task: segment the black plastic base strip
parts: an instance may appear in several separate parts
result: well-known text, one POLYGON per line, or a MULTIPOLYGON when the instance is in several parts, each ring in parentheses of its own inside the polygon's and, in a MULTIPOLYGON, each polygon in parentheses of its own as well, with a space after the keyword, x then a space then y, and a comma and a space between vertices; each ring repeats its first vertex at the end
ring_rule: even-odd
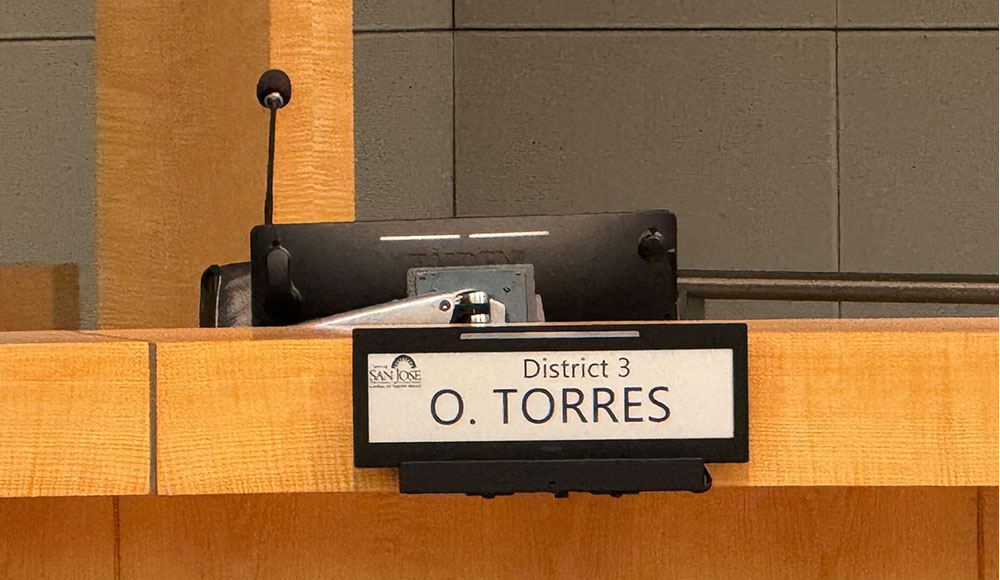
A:
POLYGON ((558 497, 564 497, 570 492, 583 492, 616 496, 647 491, 679 491, 704 492, 711 488, 711 477, 703 461, 696 458, 674 459, 615 459, 547 460, 460 461, 404 462, 399 467, 399 487, 401 493, 461 493, 486 497, 524 492, 549 492, 558 497))

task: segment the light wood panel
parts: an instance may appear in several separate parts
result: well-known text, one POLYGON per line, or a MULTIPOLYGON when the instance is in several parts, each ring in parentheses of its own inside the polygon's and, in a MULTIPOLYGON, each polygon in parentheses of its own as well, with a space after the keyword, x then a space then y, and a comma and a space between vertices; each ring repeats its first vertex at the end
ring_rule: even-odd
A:
POLYGON ((287 71, 293 83, 292 100, 279 114, 277 136, 274 221, 287 223, 298 222, 349 221, 354 219, 353 54, 352 0, 270 0, 270 65, 287 71))
MULTIPOLYGON (((997 320, 970 319, 955 321, 895 321, 890 324, 837 321, 751 323, 749 339, 751 461, 746 465, 712 464, 715 486, 990 485, 997 484, 997 320)), ((351 420, 350 343, 348 338, 327 338, 299 329, 129 331, 121 334, 157 340, 158 428, 158 492, 162 494, 396 490, 394 471, 353 469, 351 420)))
POLYGON ((996 319, 984 319, 939 325, 940 329, 922 329, 933 321, 915 322, 916 330, 864 330, 864 326, 844 325, 846 332, 831 331, 837 322, 821 322, 817 332, 795 323, 792 331, 781 331, 779 322, 753 326, 749 336, 750 415, 750 463, 743 465, 716 465, 711 472, 724 484, 779 485, 996 485, 998 476, 998 348, 996 319))
POLYGON ((157 344, 159 493, 166 494, 216 490, 212 493, 277 491, 360 490, 390 485, 394 476, 386 470, 362 471, 343 468, 353 464, 352 437, 351 405, 345 404, 343 386, 350 384, 350 344, 348 340, 297 340, 281 341, 250 341, 199 343, 161 342, 157 344), (195 406, 203 408, 205 414, 189 412, 195 406), (218 380, 226 375, 235 380, 218 380))
POLYGON ((69 330, 79 328, 79 292, 78 269, 75 264, 0 264, 0 314, 0 331, 20 331, 56 329, 69 330))
POLYGON ((197 325, 199 278, 209 264, 248 260, 249 229, 262 221, 269 114, 255 100, 257 77, 270 66, 285 67, 294 84, 292 101, 279 115, 275 201, 275 219, 286 222, 353 219, 353 144, 351 0, 281 2, 274 0, 223 0, 218 2, 98 0, 95 4, 96 49, 98 326, 107 328, 197 325))
POLYGON ((148 492, 150 483, 149 352, 146 342, 104 340, 73 333, 0 333, 0 496, 37 496, 139 494, 148 492))
POLYGON ((48 579, 107 580, 116 576, 115 526, 112 497, 97 498, 24 498, 0 500, 0 577, 12 579, 48 579))
POLYGON ((159 342, 156 347, 157 367, 158 494, 283 492, 296 491, 392 489, 396 483, 394 470, 353 470, 352 424, 349 386, 351 370, 349 339, 296 339, 199 342, 159 342))
POLYGON ((211 2, 137 0, 130 2, 99 0, 95 4, 96 49, 97 204, 98 325, 102 327, 197 326, 199 277, 207 265, 248 259, 248 230, 261 220, 267 147, 267 113, 256 101, 254 88, 258 75, 268 68, 268 4, 266 0, 226 0, 211 2))
POLYGON ((705 494, 645 494, 617 499, 573 493, 567 500, 535 493, 488 500, 464 497, 407 497, 391 494, 315 494, 122 498, 121 503, 121 578, 460 578, 844 578, 973 579, 977 573, 975 488, 862 488, 782 489, 746 488, 713 490, 705 494))

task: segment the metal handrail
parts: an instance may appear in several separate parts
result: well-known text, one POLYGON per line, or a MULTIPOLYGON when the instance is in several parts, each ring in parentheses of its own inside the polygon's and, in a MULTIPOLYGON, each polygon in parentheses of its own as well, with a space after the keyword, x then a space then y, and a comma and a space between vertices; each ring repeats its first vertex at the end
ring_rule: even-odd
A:
POLYGON ((781 300, 794 301, 877 302, 964 304, 997 304, 1000 297, 1000 279, 995 275, 880 274, 864 273, 714 271, 700 270, 680 270, 678 274, 678 304, 685 318, 703 317, 705 299, 781 300))

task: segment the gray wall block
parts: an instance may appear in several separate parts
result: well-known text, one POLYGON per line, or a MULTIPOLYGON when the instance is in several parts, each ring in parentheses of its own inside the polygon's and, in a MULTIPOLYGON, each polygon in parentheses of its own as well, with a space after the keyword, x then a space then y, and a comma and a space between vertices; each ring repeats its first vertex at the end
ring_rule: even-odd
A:
POLYGON ((825 32, 566 32, 456 32, 456 171, 457 203, 459 215, 496 215, 616 211, 667 208, 679 215, 679 264, 685 268, 789 270, 837 270, 835 155, 834 34, 825 32))
POLYGON ((997 1, 992 0, 839 0, 838 18, 840 27, 864 26, 871 27, 949 27, 974 26, 996 26, 998 19, 997 1))
POLYGON ((354 30, 384 30, 388 29, 405 30, 450 28, 452 24, 452 0, 354 0, 353 5, 354 30))
POLYGON ((997 273, 998 256, 997 131, 998 122, 997 33, 985 32, 870 32, 842 33, 839 40, 842 267, 845 271, 940 273, 997 273))
POLYGON ((520 28, 553 28, 608 27, 614 28, 713 27, 750 28, 759 27, 810 27, 833 26, 836 19, 836 0, 754 0, 729 2, 673 0, 654 1, 642 0, 455 0, 455 19, 457 27, 520 28))
POLYGON ((448 217, 453 213, 453 134, 452 41, 451 33, 425 33, 357 34, 354 43, 355 94, 355 203, 357 219, 390 219, 448 217))
POLYGON ((1 0, 0 5, 0 38, 71 36, 90 36, 94 33, 92 0, 1 0))
POLYGON ((77 263, 80 269, 81 323, 85 326, 93 325, 95 282, 93 231, 95 211, 93 41, 88 40, 64 41, 0 42, 0 75, 8 86, 17 88, 21 98, 0 108, 0 206, 0 262, 77 263))

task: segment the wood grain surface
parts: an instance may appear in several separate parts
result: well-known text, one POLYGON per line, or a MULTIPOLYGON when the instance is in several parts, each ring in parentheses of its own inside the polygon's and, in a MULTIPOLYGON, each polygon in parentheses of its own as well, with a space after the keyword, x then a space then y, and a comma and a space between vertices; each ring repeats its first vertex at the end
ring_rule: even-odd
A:
MULTIPOLYGON (((961 330, 911 330, 809 331, 802 324, 790 325, 800 330, 782 331, 772 323, 752 327, 749 337, 750 416, 750 463, 717 465, 711 469, 719 484, 788 485, 996 485, 998 476, 998 347, 996 318, 979 322, 971 321, 961 330)), ((820 326, 837 327, 831 321, 820 326)))
POLYGON ((80 321, 78 267, 74 264, 0 264, 0 314, 0 331, 23 331, 56 329, 69 330, 78 328, 80 321))
POLYGON ((148 493, 150 485, 149 352, 146 342, 104 340, 68 333, 8 333, 0 343, 0 496, 39 496, 137 494, 148 493))
POLYGON ((297 339, 157 343, 157 469, 159 494, 230 493, 395 489, 395 470, 357 470, 353 468, 353 437, 350 399, 351 347, 349 339, 297 339))
MULTIPOLYGON (((750 323, 749 338, 750 404, 750 463, 710 465, 717 486, 860 486, 883 485, 971 486, 997 484, 997 321, 985 320, 894 322, 887 324, 840 321, 750 323)), ((350 342, 348 338, 325 338, 301 329, 130 331, 120 335, 157 340, 158 493, 167 494, 395 490, 397 481, 392 470, 356 470, 352 460, 350 342)))
POLYGON ((95 5, 96 110, 98 327, 197 326, 200 275, 208 265, 249 259, 248 230, 262 219, 267 149, 267 112, 256 101, 254 90, 258 76, 268 68, 268 4, 266 0, 224 0, 216 2, 96 0, 95 5))
MULTIPOLYGON (((150 458, 148 340, 155 342, 155 490, 164 495, 313 491, 394 491, 397 484, 394 469, 354 469, 352 448, 350 339, 296 329, 225 329, 137 330, 132 331, 0 333, 0 435, 10 459, 0 463, 0 495, 60 495, 146 493, 149 487, 150 458)), ((913 332, 898 320, 890 330, 878 325, 830 321, 789 324, 786 330, 774 322, 749 325, 751 456, 749 464, 712 464, 715 486, 867 486, 871 485, 992 486, 997 484, 997 321, 946 321, 929 331, 926 321, 913 322, 913 332)))
POLYGON ((293 82, 292 100, 279 114, 276 144, 275 195, 274 220, 285 223, 302 222, 349 221, 354 219, 353 45, 352 4, 350 0, 302 0, 296 1, 270 0, 269 43, 271 67, 285 69, 293 82))
POLYGON ((404 496, 375 493, 159 497, 139 496, 120 498, 116 512, 113 498, 25 498, 0 500, 0 578, 244 578, 501 578, 524 577, 579 578, 913 578, 992 578, 977 562, 977 489, 965 488, 727 488, 701 494, 643 494, 617 499, 577 494, 561 500, 537 493, 490 500, 457 496, 404 496))
POLYGON ((197 326, 200 275, 208 265, 248 260, 250 227, 262 222, 266 172, 268 115, 254 97, 258 75, 270 67, 284 67, 293 80, 293 98, 280 114, 278 124, 275 196, 275 220, 291 222, 353 219, 353 141, 351 1, 280 2, 264 0, 205 2, 139 0, 127 3, 98 0, 95 4, 96 49, 98 326, 103 328, 197 326))
POLYGON ((0 500, 0 577, 159 578, 459 577, 812 578, 996 578, 996 320, 970 321, 751 323, 750 331, 752 459, 746 468, 712 465, 717 487, 705 494, 642 494, 617 499, 576 493, 564 500, 536 493, 488 500, 458 496, 404 496, 396 493, 394 471, 351 468, 349 385, 350 340, 293 329, 150 330, 0 334, 0 440, 6 453, 0 465, 0 495, 138 494, 120 498, 21 498, 0 500), (149 497, 149 383, 147 338, 155 342, 159 494, 212 494, 149 497), (914 410, 926 404, 948 409, 932 421, 914 410), (822 419, 834 411, 863 418, 843 424, 822 419), (927 381, 952 394, 926 394, 927 381), (253 493, 333 490, 357 493, 253 493), (920 472, 893 454, 922 466, 920 472))
POLYGON ((107 580, 115 577, 116 561, 116 531, 112 497, 92 497, 88 498, 21 498, 0 500, 0 577, 10 579, 50 579, 107 580))
POLYGON ((286 578, 721 578, 841 578, 974 579, 977 574, 975 488, 782 488, 714 489, 705 494, 642 494, 617 499, 579 494, 561 500, 539 493, 487 500, 457 496, 401 496, 394 494, 297 494, 121 498, 121 578, 281 579, 286 578))

